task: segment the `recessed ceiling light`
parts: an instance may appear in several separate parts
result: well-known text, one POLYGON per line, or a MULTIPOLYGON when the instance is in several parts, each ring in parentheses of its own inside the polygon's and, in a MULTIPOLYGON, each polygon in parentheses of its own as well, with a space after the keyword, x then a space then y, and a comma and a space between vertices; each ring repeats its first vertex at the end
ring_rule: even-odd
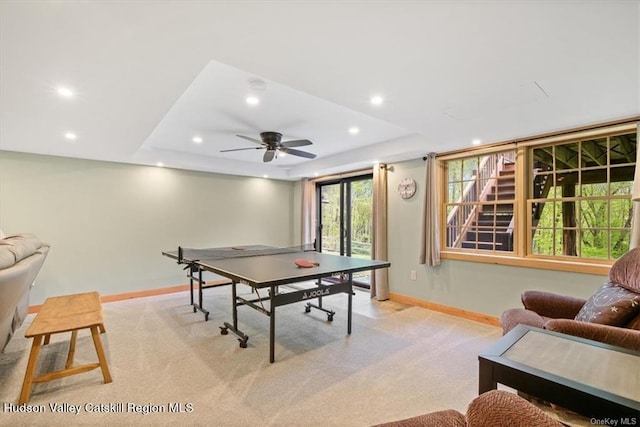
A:
POLYGON ((380 105, 383 103, 383 99, 382 96, 378 95, 376 95, 371 97, 370 101, 372 105, 380 105))
POLYGON ((473 139, 472 141, 472 145, 476 146, 481 144, 483 142, 479 139, 473 139))
POLYGON ((157 162, 156 165, 158 167, 164 167, 164 163, 160 162, 157 162))
POLYGON ((77 135, 75 133, 71 132, 66 132, 64 135, 66 139, 72 140, 76 140, 77 139, 77 135))
POLYGON ((197 144, 199 144, 203 142, 203 139, 202 138, 198 136, 194 136, 192 139, 193 142, 197 144))
POLYGON ((357 127, 354 126, 349 128, 349 133, 353 135, 358 134, 360 130, 358 127, 357 127))
POLYGON ((319 173, 318 172, 314 172, 314 176, 319 176, 319 173))
POLYGON ((57 93, 61 96, 68 98, 72 97, 74 94, 74 92, 70 89, 66 87, 58 87, 57 89, 57 93))
POLYGON ((264 177, 262 178, 268 178, 268 175, 266 174, 262 176, 264 177))
POLYGON ((260 101, 258 100, 260 99, 254 96, 248 96, 246 99, 246 103, 250 105, 258 105, 260 101))

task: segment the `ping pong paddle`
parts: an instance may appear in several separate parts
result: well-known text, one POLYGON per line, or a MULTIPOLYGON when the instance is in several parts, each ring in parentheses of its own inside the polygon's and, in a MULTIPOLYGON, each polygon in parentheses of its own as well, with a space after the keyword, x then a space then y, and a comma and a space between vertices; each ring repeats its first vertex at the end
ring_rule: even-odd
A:
POLYGON ((319 266, 319 264, 318 262, 314 262, 304 259, 297 259, 293 262, 299 267, 306 268, 310 268, 315 266, 319 266))

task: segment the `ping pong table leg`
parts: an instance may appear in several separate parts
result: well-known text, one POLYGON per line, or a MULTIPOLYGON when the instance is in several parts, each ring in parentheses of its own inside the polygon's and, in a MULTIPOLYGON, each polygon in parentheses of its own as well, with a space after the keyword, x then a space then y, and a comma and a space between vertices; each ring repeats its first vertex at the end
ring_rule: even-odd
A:
MULTIPOLYGON (((327 314, 327 320, 332 322, 335 314, 335 311, 323 308, 322 298, 322 294, 320 292, 318 298, 317 296, 318 303, 316 304, 309 302, 305 304, 305 313, 310 313, 312 308, 314 308, 324 312, 327 314)), ((316 281, 317 290, 326 289, 327 287, 321 283, 321 278, 316 281)))
POLYGON ((194 305, 194 298, 193 291, 194 293, 193 283, 194 265, 190 263, 189 268, 189 272, 190 292, 190 303, 193 307, 194 314, 196 311, 196 309, 194 305))
POLYGON ((205 321, 208 321, 209 312, 203 308, 203 285, 204 284, 202 272, 202 268, 198 268, 198 304, 199 308, 205 315, 205 321))
POLYGON ((220 327, 222 335, 228 335, 229 330, 233 333, 238 337, 239 344, 241 348, 246 348, 249 337, 242 332, 243 331, 238 330, 238 324, 237 301, 237 283, 234 279, 232 282, 232 303, 233 325, 229 324, 228 322, 224 322, 222 327, 220 327))
POLYGON ((348 273, 348 312, 347 316, 348 320, 347 319, 348 326, 347 330, 348 334, 351 334, 352 328, 352 307, 353 291, 352 284, 353 286, 352 277, 352 273, 348 273))
POLYGON ((205 321, 208 321, 209 314, 210 314, 208 310, 204 309, 203 304, 203 285, 206 283, 203 279, 203 271, 200 267, 195 265, 195 263, 191 263, 188 268, 189 268, 190 295, 191 304, 193 308, 193 312, 196 313, 199 309, 205 316, 205 321), (198 303, 195 302, 194 293, 194 281, 198 282, 198 303), (196 271, 198 273, 198 277, 195 276, 196 271))
MULTIPOLYGON (((318 299, 318 304, 317 308, 322 309, 322 296, 319 296, 318 299)), ((320 277, 317 281, 317 285, 319 288, 322 284, 322 280, 320 277)))
POLYGON ((235 280, 232 283, 232 310, 233 326, 237 331, 238 324, 237 303, 237 284, 235 280))
POLYGON ((275 287, 272 285, 270 295, 270 311, 269 315, 270 319, 270 363, 274 363, 275 359, 275 347, 274 343, 275 339, 275 313, 276 309, 275 300, 275 287))
POLYGON ((202 268, 198 268, 198 304, 201 308, 202 306, 202 298, 203 300, 202 287, 203 282, 202 279, 202 268))

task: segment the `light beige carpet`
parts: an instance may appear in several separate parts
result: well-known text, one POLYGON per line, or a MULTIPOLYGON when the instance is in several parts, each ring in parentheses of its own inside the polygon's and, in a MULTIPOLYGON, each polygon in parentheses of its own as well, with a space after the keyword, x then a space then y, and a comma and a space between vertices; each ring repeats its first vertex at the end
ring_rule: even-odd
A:
MULTIPOLYGON (((100 370, 34 385, 30 403, 30 409, 42 409, 41 413, 13 413, 19 395, 31 343, 23 334, 34 317, 30 315, 0 357, 0 425, 198 425, 221 426, 363 426, 449 408, 464 412, 469 402, 477 395, 478 353, 500 337, 501 329, 414 307, 404 307, 392 302, 370 302, 366 293, 357 293, 352 334, 346 335, 346 296, 342 294, 325 299, 325 305, 337 310, 334 321, 329 323, 325 314, 316 311, 306 314, 301 303, 277 308, 276 363, 268 361, 268 317, 246 307, 239 307, 239 326, 250 336, 248 348, 242 349, 233 335, 221 335, 219 325, 231 319, 229 287, 205 290, 205 306, 213 311, 208 322, 188 305, 188 293, 180 293, 103 304, 107 333, 102 335, 113 379, 111 384, 103 384, 100 370), (55 405, 64 412, 53 412, 55 405), (70 411, 79 407, 78 415, 70 411), (170 412, 179 408, 184 412, 170 412)), ((59 333, 40 354, 39 372, 64 366, 68 336, 59 333)), ((76 353, 77 364, 96 360, 89 332, 80 331, 76 353)))

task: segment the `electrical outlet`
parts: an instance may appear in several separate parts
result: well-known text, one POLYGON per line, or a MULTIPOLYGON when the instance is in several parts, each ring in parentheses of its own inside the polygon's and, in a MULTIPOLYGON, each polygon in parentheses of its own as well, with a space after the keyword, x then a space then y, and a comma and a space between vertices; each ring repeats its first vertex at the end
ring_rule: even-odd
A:
POLYGON ((410 272, 410 276, 411 280, 415 281, 416 279, 417 281, 417 272, 415 270, 411 270, 410 272))

